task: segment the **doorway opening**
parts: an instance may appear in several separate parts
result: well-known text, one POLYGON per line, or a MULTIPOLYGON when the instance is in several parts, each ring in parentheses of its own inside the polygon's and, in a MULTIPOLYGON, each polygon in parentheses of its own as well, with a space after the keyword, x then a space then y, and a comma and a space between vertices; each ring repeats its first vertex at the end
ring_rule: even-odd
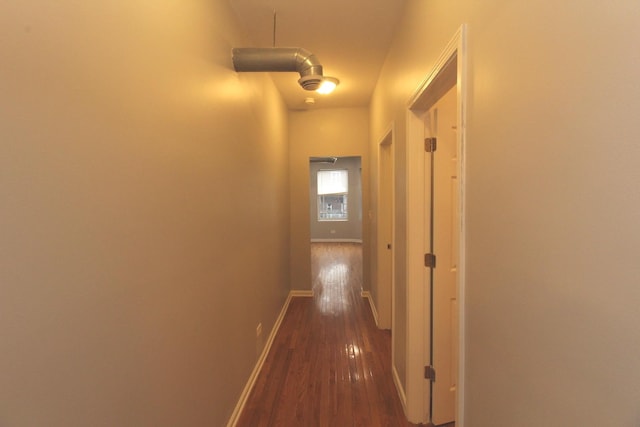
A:
POLYGON ((361 156, 330 157, 309 157, 309 193, 312 290, 321 309, 334 312, 347 309, 355 291, 359 297, 362 291, 363 268, 362 263, 362 197, 361 156))

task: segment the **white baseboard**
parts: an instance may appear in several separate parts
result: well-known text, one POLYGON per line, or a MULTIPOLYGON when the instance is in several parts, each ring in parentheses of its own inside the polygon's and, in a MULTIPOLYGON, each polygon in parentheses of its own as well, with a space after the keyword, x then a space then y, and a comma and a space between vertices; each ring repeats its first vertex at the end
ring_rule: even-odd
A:
POLYGON ((362 239, 337 238, 332 239, 315 238, 311 239, 311 243, 363 243, 362 239))
POLYGON ((371 294, 370 291, 362 291, 361 294, 362 297, 367 298, 375 321, 376 326, 379 327, 378 315, 376 307, 371 294))
POLYGON ((262 368, 266 358, 288 308, 290 302, 293 297, 302 296, 313 296, 313 291, 297 291, 291 290, 282 308, 278 317, 275 322, 270 334, 251 374, 243 390, 231 416, 227 424, 227 427, 235 427, 238 421, 253 387, 262 368))
POLYGON ((392 374, 395 386, 403 408, 405 414, 407 413, 406 404, 406 395, 401 382, 397 371, 395 366, 392 366, 392 374))
MULTIPOLYGON (((396 367, 392 364, 392 375, 396 390, 400 399, 403 409, 404 413, 407 414, 406 405, 406 395, 398 374, 396 367)), ((361 293, 362 297, 364 297, 368 299, 377 327, 378 325, 378 316, 372 296, 370 291, 362 291, 361 293)))
POLYGON ((289 294, 289 299, 293 297, 313 297, 314 295, 313 291, 311 290, 291 290, 289 294))

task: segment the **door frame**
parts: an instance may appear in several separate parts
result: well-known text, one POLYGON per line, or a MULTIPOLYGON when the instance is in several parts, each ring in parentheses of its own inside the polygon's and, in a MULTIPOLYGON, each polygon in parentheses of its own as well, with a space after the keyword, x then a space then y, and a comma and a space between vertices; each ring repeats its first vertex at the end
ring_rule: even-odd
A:
POLYGON ((409 420, 413 422, 429 423, 431 415, 429 411, 430 393, 429 383, 424 378, 424 367, 430 363, 430 302, 428 269, 424 267, 424 254, 428 252, 427 244, 430 231, 425 226, 430 214, 426 204, 430 189, 425 187, 427 172, 424 163, 424 116, 431 106, 450 88, 452 83, 457 85, 457 120, 458 124, 457 141, 459 157, 458 167, 459 187, 459 266, 458 276, 459 340, 458 385, 456 411, 456 427, 464 426, 465 354, 465 303, 466 265, 465 250, 466 228, 465 218, 466 158, 465 152, 466 138, 467 75, 466 25, 462 25, 440 55, 434 67, 408 101, 407 118, 406 174, 407 184, 406 216, 407 226, 406 258, 407 280, 407 353, 406 407, 409 420))
POLYGON ((376 292, 378 299, 376 303, 378 310, 378 326, 382 329, 394 329, 395 273, 395 208, 396 204, 395 195, 395 149, 393 124, 378 143, 377 188, 377 200, 376 243, 376 279, 376 292), (385 251, 381 246, 381 237, 388 231, 391 248, 390 283, 385 283, 382 279, 379 266, 381 251, 385 251), (389 189, 389 203, 383 207, 382 198, 384 192, 382 188, 383 169, 388 169, 389 189), (387 224, 381 224, 381 213, 384 208, 387 224), (382 151, 388 149, 388 157, 383 160, 382 151), (385 294, 390 300, 383 301, 385 294))

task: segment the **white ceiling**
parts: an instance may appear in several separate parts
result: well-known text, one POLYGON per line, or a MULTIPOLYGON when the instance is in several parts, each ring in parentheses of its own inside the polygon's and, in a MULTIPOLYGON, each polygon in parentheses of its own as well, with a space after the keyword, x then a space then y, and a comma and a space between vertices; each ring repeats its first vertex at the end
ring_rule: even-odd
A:
POLYGON ((405 1, 401 0, 325 0, 312 2, 308 0, 229 0, 254 45, 237 47, 273 47, 274 31, 274 10, 277 16, 276 33, 276 47, 301 47, 316 55, 323 67, 324 75, 339 78, 340 84, 332 95, 320 95, 315 92, 303 90, 298 84, 299 73, 272 73, 273 79, 290 109, 304 109, 309 108, 304 102, 307 97, 314 97, 316 102, 312 108, 367 106, 405 1))

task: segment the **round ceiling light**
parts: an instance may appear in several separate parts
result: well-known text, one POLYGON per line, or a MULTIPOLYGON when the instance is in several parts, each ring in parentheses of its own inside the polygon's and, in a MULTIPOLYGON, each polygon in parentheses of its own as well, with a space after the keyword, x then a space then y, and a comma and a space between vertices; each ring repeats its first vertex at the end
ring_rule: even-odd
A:
POLYGON ((333 92, 339 83, 339 79, 332 77, 323 77, 322 83, 321 83, 319 88, 315 91, 321 94, 329 94, 333 92))

